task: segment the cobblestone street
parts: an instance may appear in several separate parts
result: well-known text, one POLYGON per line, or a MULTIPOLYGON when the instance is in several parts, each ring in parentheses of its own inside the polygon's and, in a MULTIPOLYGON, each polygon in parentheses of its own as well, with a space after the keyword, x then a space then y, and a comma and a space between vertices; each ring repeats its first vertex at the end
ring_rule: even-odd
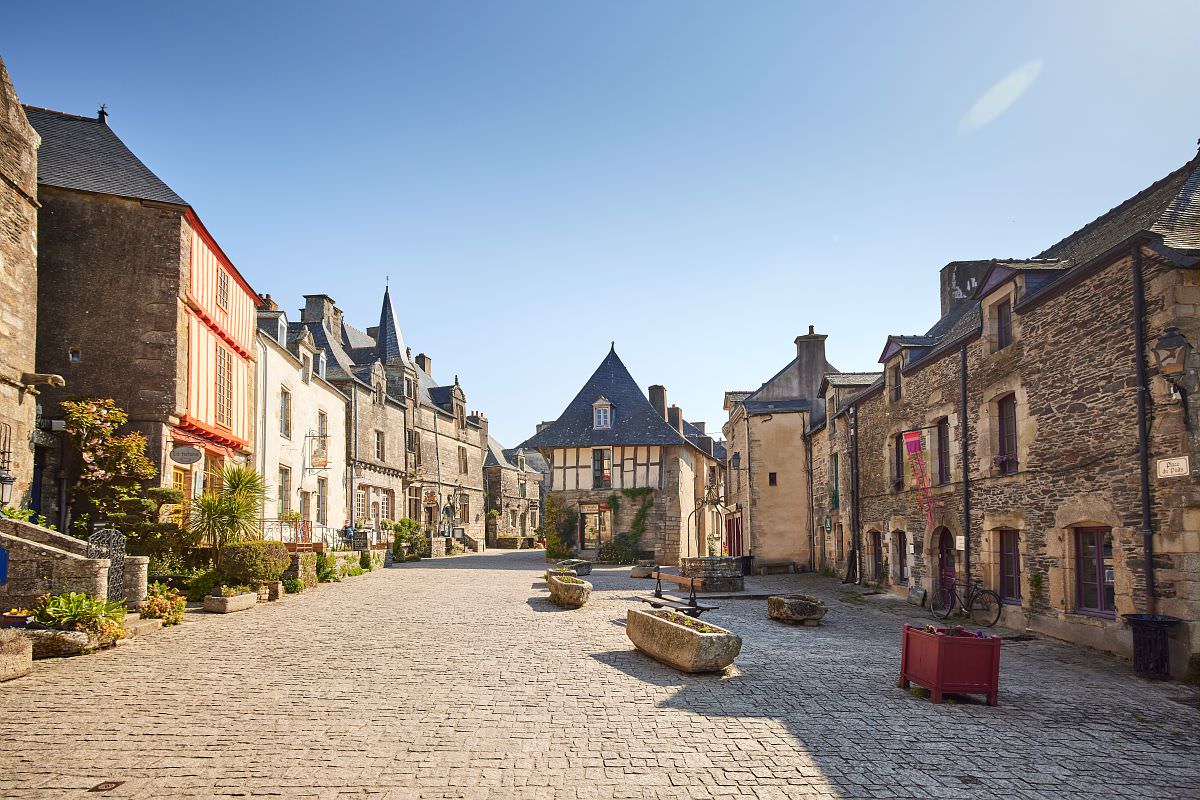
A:
POLYGON ((742 634, 746 644, 735 668, 726 676, 684 676, 637 653, 623 634, 625 610, 654 584, 627 578, 627 569, 596 568, 593 599, 582 611, 561 611, 545 599, 540 553, 518 552, 422 561, 355 578, 230 617, 189 613, 187 622, 90 657, 38 662, 32 675, 0 686, 0 795, 11 798, 240 796, 434 798, 985 797, 1124 797, 1193 798, 1200 796, 1200 712, 1192 689, 1137 680, 1127 665, 1104 656, 1043 641, 1007 642, 1003 649, 1000 706, 969 702, 939 706, 896 688, 901 620, 926 618, 905 605, 849 594, 834 579, 779 575, 757 584, 804 589, 824 595, 832 607, 822 628, 792 628, 767 620, 763 600, 724 600, 706 618, 742 634), (125 782, 104 794, 83 794, 101 781, 125 782))

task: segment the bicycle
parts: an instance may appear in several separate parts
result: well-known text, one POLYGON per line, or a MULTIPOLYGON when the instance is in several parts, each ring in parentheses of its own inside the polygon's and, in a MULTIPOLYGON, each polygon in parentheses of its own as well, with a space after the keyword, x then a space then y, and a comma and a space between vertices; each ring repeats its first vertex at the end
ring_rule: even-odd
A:
POLYGON ((969 585, 965 585, 951 582, 940 587, 931 603, 931 612, 936 619, 946 620, 957 610, 970 617, 973 623, 982 627, 992 627, 998 622, 1002 609, 1002 605, 999 595, 993 591, 981 588, 982 580, 972 579, 969 585), (960 598, 958 589, 961 585, 966 591, 965 598, 960 598))

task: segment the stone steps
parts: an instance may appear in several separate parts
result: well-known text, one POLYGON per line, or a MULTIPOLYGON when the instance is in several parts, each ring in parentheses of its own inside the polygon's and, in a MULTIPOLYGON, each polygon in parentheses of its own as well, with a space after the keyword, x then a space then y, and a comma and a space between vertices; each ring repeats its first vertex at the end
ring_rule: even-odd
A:
POLYGON ((142 618, 138 612, 127 613, 124 620, 124 625, 128 637, 133 637, 156 631, 162 628, 163 620, 155 618, 142 618))

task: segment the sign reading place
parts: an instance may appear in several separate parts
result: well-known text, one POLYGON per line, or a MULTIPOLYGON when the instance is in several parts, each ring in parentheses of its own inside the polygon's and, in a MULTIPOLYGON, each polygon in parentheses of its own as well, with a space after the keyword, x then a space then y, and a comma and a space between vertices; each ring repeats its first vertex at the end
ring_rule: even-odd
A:
POLYGON ((1157 478, 1162 479, 1167 478, 1186 477, 1190 475, 1190 461, 1188 456, 1178 456, 1180 457, 1163 458, 1157 460, 1157 478))

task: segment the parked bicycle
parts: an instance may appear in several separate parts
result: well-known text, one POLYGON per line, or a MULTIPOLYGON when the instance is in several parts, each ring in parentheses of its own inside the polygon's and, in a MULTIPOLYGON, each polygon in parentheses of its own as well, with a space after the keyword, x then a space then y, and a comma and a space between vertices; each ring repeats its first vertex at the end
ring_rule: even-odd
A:
POLYGON ((942 585, 935 595, 931 604, 931 612, 937 619, 946 620, 957 611, 971 619, 974 624, 983 627, 992 627, 998 622, 1002 609, 1002 604, 998 594, 990 590, 981 588, 982 580, 972 579, 969 585, 965 585, 951 582, 942 585), (965 591, 965 597, 960 597, 959 590, 960 585, 965 591))

